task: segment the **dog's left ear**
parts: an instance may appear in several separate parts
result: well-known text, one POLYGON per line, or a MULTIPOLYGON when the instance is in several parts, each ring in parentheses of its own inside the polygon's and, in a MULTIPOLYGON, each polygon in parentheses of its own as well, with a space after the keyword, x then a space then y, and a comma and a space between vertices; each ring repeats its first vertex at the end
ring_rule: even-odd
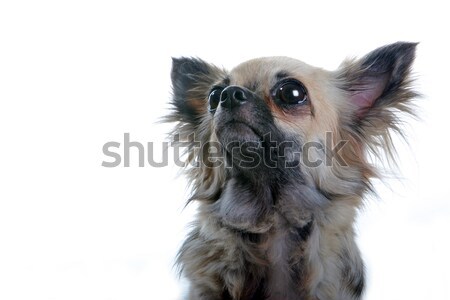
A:
POLYGON ((374 126, 385 125, 379 130, 384 130, 390 127, 395 127, 397 118, 393 113, 398 110, 412 113, 412 109, 409 101, 418 95, 410 88, 411 81, 410 76, 411 66, 414 60, 417 43, 398 42, 374 50, 364 57, 358 60, 348 61, 344 62, 338 70, 338 80, 340 87, 346 91, 348 100, 350 105, 351 116, 348 116, 353 123, 369 126, 374 126))

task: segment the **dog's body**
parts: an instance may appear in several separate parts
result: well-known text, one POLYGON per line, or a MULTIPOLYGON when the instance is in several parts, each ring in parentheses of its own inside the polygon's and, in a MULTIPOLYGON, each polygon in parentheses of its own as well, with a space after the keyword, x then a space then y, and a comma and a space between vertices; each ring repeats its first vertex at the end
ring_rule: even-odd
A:
POLYGON ((278 57, 256 59, 246 62, 227 72, 198 59, 182 58, 173 60, 172 78, 175 111, 167 120, 178 122, 174 134, 183 142, 188 142, 188 160, 197 164, 188 169, 193 188, 192 199, 200 203, 198 215, 191 232, 179 252, 178 263, 191 285, 188 299, 215 300, 223 299, 244 300, 343 299, 360 299, 364 288, 364 267, 354 238, 353 221, 365 194, 371 191, 370 179, 376 176, 376 170, 367 162, 367 152, 383 149, 390 155, 393 151, 390 136, 390 130, 398 130, 398 112, 411 113, 411 101, 416 95, 410 88, 409 75, 416 44, 408 43, 397 43, 377 49, 360 60, 347 61, 336 71, 332 72, 312 67, 294 59, 278 57))

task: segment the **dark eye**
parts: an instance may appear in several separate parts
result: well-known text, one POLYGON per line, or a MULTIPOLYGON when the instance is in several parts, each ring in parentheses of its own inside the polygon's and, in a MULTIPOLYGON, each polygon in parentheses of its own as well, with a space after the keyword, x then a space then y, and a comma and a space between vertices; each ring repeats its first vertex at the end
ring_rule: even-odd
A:
POLYGON ((208 110, 212 113, 214 113, 220 101, 220 96, 223 90, 223 88, 221 87, 217 87, 213 88, 209 95, 208 100, 208 110))
POLYGON ((307 95, 306 90, 302 83, 294 79, 286 79, 277 84, 274 89, 272 93, 274 100, 280 104, 294 105, 299 104, 305 104, 307 100, 307 95))

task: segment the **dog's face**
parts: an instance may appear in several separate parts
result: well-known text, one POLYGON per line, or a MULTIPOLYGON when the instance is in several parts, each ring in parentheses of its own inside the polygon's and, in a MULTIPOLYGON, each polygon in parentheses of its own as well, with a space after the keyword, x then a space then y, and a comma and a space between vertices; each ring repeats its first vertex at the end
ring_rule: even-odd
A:
POLYGON ((180 122, 175 133, 192 143, 189 158, 201 161, 200 166, 193 170, 192 177, 198 198, 212 198, 228 176, 243 174, 256 180, 283 180, 287 169, 295 171, 311 184, 328 194, 345 195, 361 195, 367 188, 370 177, 374 176, 374 171, 366 159, 366 150, 383 146, 389 153, 389 130, 396 130, 399 119, 396 113, 402 111, 410 112, 409 100, 416 95, 409 89, 409 70, 414 57, 415 43, 396 43, 376 50, 359 60, 345 61, 337 71, 328 71, 308 65, 298 60, 284 57, 259 58, 245 62, 228 72, 198 59, 185 58, 174 59, 172 73, 175 113, 168 119, 180 122), (195 152, 195 141, 206 147, 195 152))
POLYGON ((252 165, 246 166, 253 171, 259 166, 271 168, 282 167, 291 167, 304 161, 308 157, 302 155, 304 143, 315 141, 325 141, 325 133, 333 131, 337 122, 336 104, 332 104, 333 96, 339 92, 336 86, 334 91, 330 90, 332 78, 323 70, 309 66, 297 60, 283 57, 274 57, 256 59, 243 63, 235 68, 213 87, 209 94, 208 101, 209 110, 212 115, 214 130, 219 141, 228 153, 232 154, 231 158, 238 167, 246 157, 256 158, 252 165), (251 157, 252 151, 258 155, 251 157))
POLYGON ((277 135, 277 131, 294 136, 303 140, 319 126, 336 117, 332 115, 334 108, 331 104, 325 108, 328 120, 321 120, 313 117, 318 109, 322 109, 324 99, 331 98, 324 95, 328 92, 326 86, 330 81, 328 74, 320 69, 314 68, 294 59, 279 57, 253 59, 234 68, 225 79, 212 89, 209 98, 210 111, 214 114, 214 122, 218 136, 230 136, 224 142, 228 139, 245 141, 254 139, 259 140, 269 133, 277 135))

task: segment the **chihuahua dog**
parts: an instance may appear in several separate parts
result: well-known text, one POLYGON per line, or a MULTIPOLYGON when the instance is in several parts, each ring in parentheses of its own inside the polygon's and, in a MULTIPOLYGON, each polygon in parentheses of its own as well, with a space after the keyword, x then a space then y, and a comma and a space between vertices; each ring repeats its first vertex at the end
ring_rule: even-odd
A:
POLYGON ((346 59, 336 71, 327 71, 288 57, 265 57, 244 62, 228 72, 197 58, 174 58, 171 75, 173 87, 173 110, 166 120, 177 123, 173 136, 186 147, 186 169, 193 191, 190 199, 199 203, 197 216, 192 229, 180 250, 177 262, 182 273, 190 282, 187 300, 282 300, 305 299, 323 300, 338 299, 342 300, 361 299, 364 289, 364 265, 355 241, 353 222, 365 196, 373 191, 371 180, 379 176, 370 156, 394 153, 391 136, 392 132, 400 133, 401 114, 414 114, 412 100, 418 95, 411 87, 411 68, 415 55, 416 43, 397 42, 377 49, 360 59, 346 59))

